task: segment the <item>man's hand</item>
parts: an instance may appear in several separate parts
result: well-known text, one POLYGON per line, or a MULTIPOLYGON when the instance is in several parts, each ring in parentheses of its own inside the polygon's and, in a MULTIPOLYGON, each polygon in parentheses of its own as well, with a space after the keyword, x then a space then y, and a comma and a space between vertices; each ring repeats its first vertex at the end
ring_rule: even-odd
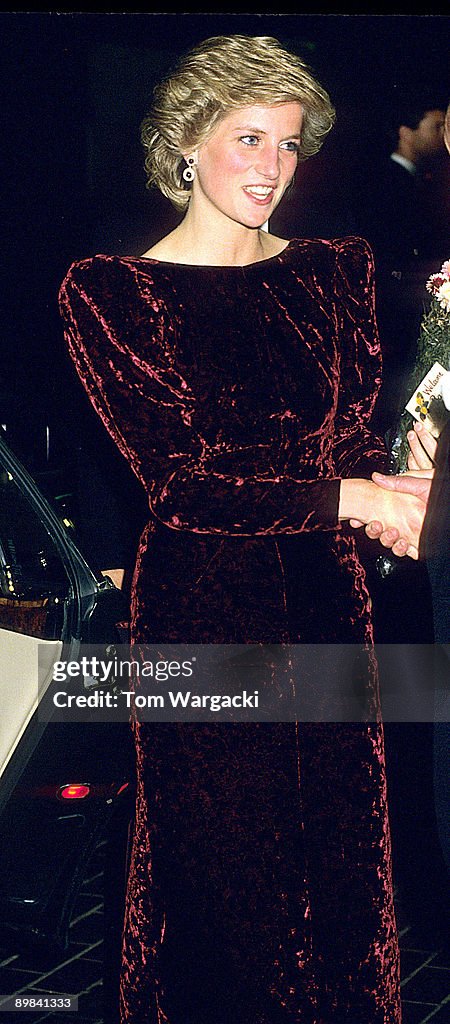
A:
POLYGON ((408 469, 412 471, 432 469, 434 465, 437 447, 437 441, 429 431, 424 427, 422 423, 418 422, 414 424, 414 429, 408 432, 407 437, 410 450, 408 457, 408 469))
POLYGON ((380 539, 384 545, 393 549, 395 554, 402 556, 407 554, 414 558, 418 558, 418 548, 426 507, 423 501, 414 494, 396 492, 396 487, 391 487, 389 481, 386 487, 380 486, 375 480, 355 479, 345 479, 341 481, 338 516, 342 520, 348 519, 351 525, 357 527, 365 524, 367 535, 372 539, 380 539))
MULTIPOLYGON (((399 493, 413 495, 423 502, 426 509, 429 497, 434 470, 430 469, 423 469, 413 473, 409 472, 399 475, 385 475, 378 473, 373 473, 372 478, 377 485, 385 489, 399 493)), ((418 547, 408 543, 405 539, 400 537, 399 530, 394 527, 384 531, 381 522, 373 521, 366 526, 366 534, 371 539, 378 539, 382 545, 392 549, 393 553, 399 556, 407 555, 416 560, 418 559, 418 547)))

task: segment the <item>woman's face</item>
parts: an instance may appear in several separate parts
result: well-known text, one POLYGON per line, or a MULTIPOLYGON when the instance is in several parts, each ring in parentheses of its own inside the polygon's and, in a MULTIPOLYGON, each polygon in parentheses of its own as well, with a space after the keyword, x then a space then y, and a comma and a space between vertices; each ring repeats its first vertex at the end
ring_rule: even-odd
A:
POLYGON ((238 223, 253 228, 261 226, 274 211, 294 175, 298 161, 303 108, 297 101, 274 106, 254 105, 244 107, 230 113, 219 123, 211 137, 197 151, 197 162, 192 198, 195 204, 201 203, 203 208, 211 204, 215 211, 238 223))

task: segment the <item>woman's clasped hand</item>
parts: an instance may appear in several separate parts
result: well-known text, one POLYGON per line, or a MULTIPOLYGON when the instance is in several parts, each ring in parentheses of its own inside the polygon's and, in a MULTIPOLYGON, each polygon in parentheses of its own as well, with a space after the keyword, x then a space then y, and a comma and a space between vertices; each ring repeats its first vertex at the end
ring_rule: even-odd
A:
MULTIPOLYGON (((397 475, 386 475, 376 472, 372 474, 372 480, 379 489, 385 492, 387 500, 378 495, 380 502, 377 517, 366 523, 365 532, 370 539, 379 540, 384 547, 391 548, 394 554, 400 557, 405 555, 418 560, 420 537, 425 517, 434 471, 434 462, 438 442, 422 423, 416 423, 413 430, 408 432, 408 441, 410 449, 408 460, 408 472, 397 475)), ((351 520, 352 526, 363 526, 363 521, 351 520)))

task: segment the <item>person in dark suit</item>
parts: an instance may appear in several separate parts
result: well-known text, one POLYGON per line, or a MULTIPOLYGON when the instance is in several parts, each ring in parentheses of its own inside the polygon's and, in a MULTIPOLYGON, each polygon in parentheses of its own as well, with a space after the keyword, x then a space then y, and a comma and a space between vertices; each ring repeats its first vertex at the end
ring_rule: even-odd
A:
MULTIPOLYGON (((412 434, 408 474, 393 476, 374 475, 374 481, 392 491, 413 494, 424 502, 427 509, 421 535, 419 551, 428 572, 431 593, 435 645, 433 662, 428 665, 433 674, 434 704, 429 706, 430 721, 409 723, 406 731, 403 723, 391 723, 387 730, 387 750, 391 755, 391 774, 394 773, 399 809, 398 820, 394 822, 394 853, 397 857, 402 899, 420 940, 429 934, 442 943, 448 942, 449 924, 446 909, 450 895, 450 835, 449 790, 450 744, 448 673, 449 668, 450 604, 448 581, 448 560, 450 532, 450 408, 449 417, 437 443, 419 423, 412 434)), ((390 547, 396 531, 391 530, 389 537, 384 533, 382 543, 390 547)), ((367 530, 374 537, 378 528, 374 525, 367 530)), ((447 409, 450 405, 450 386, 447 386, 447 409)))
MULTIPOLYGON (((450 604, 448 582, 448 561, 450 530, 450 371, 443 380, 442 396, 449 415, 437 442, 419 422, 408 435, 410 450, 407 474, 373 477, 379 485, 396 492, 413 494, 423 500, 427 510, 419 543, 420 565, 426 575, 427 587, 413 588, 414 601, 407 602, 400 585, 394 586, 400 603, 411 611, 410 642, 413 646, 422 640, 423 600, 428 589, 431 612, 432 638, 435 645, 432 669, 435 695, 428 722, 388 723, 385 736, 388 769, 391 785, 391 808, 395 871, 405 909, 419 941, 431 935, 437 942, 448 943, 449 925, 446 908, 450 894, 450 836, 449 795, 450 729, 448 722, 448 672, 450 621, 450 604), (414 620, 413 606, 418 608, 419 619, 414 620)), ((403 155, 409 144, 409 159, 415 147, 423 151, 426 137, 434 134, 430 125, 439 126, 438 111, 431 111, 420 122, 422 128, 400 131, 403 155)), ((400 245, 410 246, 417 203, 411 213, 410 223, 403 223, 403 238, 394 237, 390 243, 391 258, 402 256, 400 245)), ((390 547, 397 536, 395 530, 382 534, 378 524, 369 524, 367 531, 370 537, 379 538, 384 546, 390 547)), ((450 155, 450 103, 445 114, 442 142, 450 155)), ((399 186, 404 160, 394 160, 395 152, 391 162, 399 166, 393 171, 399 186)), ((408 183, 409 195, 413 196, 414 176, 408 183)), ((392 310, 393 330, 399 323, 392 310)), ((439 202, 436 213, 442 217, 443 207, 439 202)), ((412 645, 411 670, 415 659, 412 645)), ((400 203, 399 216, 405 212, 400 203)))
POLYGON ((437 102, 432 105, 432 100, 410 101, 396 114, 391 134, 392 150, 388 158, 374 168, 374 174, 369 186, 371 198, 365 209, 367 232, 376 257, 385 260, 389 258, 401 269, 405 261, 425 257, 436 243, 433 234, 435 228, 424 215, 424 204, 426 200, 426 184, 431 162, 443 152, 443 135, 445 112, 437 102))
MULTIPOLYGON (((410 396, 408 386, 415 359, 421 321, 427 298, 426 281, 448 256, 448 232, 445 228, 445 204, 440 190, 441 158, 445 159, 444 126, 446 99, 433 95, 415 95, 410 91, 393 106, 386 155, 374 160, 361 187, 355 213, 358 232, 368 240, 375 258, 376 308, 383 359, 383 381, 373 420, 375 428, 384 435, 389 450, 402 411, 410 396)), ((386 722, 385 738, 393 836, 394 873, 406 914, 419 939, 430 934, 446 942, 448 927, 440 912, 446 867, 443 863, 443 850, 448 842, 443 835, 442 795, 443 733, 445 726, 429 720, 425 722, 386 722), (442 751, 437 754, 436 741, 439 734, 442 751)), ((423 653, 444 634, 437 632, 437 619, 444 615, 444 603, 437 593, 443 589, 442 558, 447 558, 444 549, 431 544, 430 529, 433 520, 429 503, 426 529, 422 533, 420 561, 395 564, 387 579, 375 580, 373 591, 374 609, 378 616, 378 641, 390 644, 399 652, 398 670, 407 679, 415 678, 420 686, 423 653)), ((404 478, 390 477, 388 486, 404 487, 404 478)), ((430 481, 420 481, 422 488, 430 488, 430 481)))
POLYGON ((375 411, 374 422, 379 432, 385 434, 394 426, 398 413, 403 409, 406 384, 414 359, 424 301, 426 280, 438 261, 446 258, 447 232, 443 231, 438 169, 444 150, 443 133, 446 104, 438 97, 408 95, 400 104, 393 105, 387 152, 364 169, 355 189, 354 214, 357 232, 369 242, 375 258, 377 302, 377 317, 383 356, 383 384, 375 411))

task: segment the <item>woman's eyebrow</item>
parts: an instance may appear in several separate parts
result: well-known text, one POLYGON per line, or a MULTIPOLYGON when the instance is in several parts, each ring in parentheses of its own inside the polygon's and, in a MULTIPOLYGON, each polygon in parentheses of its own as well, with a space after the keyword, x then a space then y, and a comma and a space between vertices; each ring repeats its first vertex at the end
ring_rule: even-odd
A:
POLYGON ((244 130, 249 131, 257 132, 261 133, 266 134, 265 130, 251 125, 245 125, 243 126, 238 126, 233 130, 242 131, 244 130))
MULTIPOLYGON (((235 131, 244 131, 262 134, 267 134, 267 131, 261 128, 255 126, 247 125, 242 126, 238 126, 233 129, 235 131)), ((301 135, 295 132, 291 134, 287 133, 286 138, 300 139, 301 135)))

